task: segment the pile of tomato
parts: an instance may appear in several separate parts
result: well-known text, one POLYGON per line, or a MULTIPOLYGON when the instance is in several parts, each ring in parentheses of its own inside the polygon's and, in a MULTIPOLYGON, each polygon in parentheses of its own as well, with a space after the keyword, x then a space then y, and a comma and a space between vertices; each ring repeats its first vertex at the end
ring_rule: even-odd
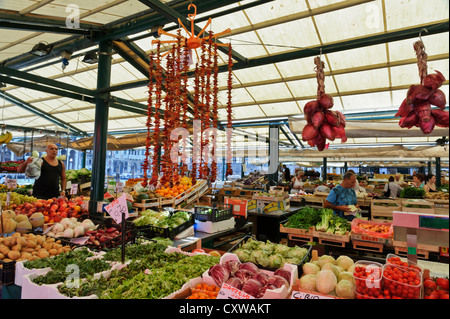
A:
POLYGON ((449 299, 449 282, 448 278, 428 278, 423 281, 424 290, 424 299, 449 299))
POLYGON ((421 272, 416 269, 410 267, 406 267, 389 264, 386 264, 383 273, 383 293, 385 297, 389 297, 392 299, 420 299, 421 281, 421 272))
POLYGON ((356 299, 384 299, 382 292, 381 280, 382 268, 374 265, 365 266, 361 265, 355 267, 353 274, 355 279, 356 299))

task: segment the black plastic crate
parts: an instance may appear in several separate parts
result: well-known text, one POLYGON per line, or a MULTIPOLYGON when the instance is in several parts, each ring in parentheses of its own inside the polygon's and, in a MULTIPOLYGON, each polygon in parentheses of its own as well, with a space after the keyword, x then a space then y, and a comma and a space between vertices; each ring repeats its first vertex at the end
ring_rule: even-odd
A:
MULTIPOLYGON (((298 247, 302 248, 306 248, 307 249, 307 253, 305 255, 298 264, 294 264, 297 266, 298 270, 298 278, 300 278, 303 273, 302 268, 303 265, 311 259, 311 257, 312 245, 308 244, 305 244, 298 247)), ((247 235, 244 237, 237 243, 228 250, 229 253, 232 253, 248 240, 254 236, 252 235, 247 235)), ((271 271, 275 271, 277 269, 262 266, 256 263, 255 263, 259 268, 271 271)))
POLYGON ((227 220, 233 217, 232 206, 231 204, 219 203, 213 207, 199 206, 195 206, 194 209, 195 213, 194 214, 196 220, 203 221, 219 222, 220 221, 227 220))
POLYGON ((174 228, 164 228, 151 225, 141 226, 137 226, 137 236, 141 236, 145 238, 149 238, 150 239, 156 237, 160 237, 173 239, 177 235, 191 226, 195 224, 194 214, 190 214, 190 219, 186 222, 174 228))
POLYGON ((14 284, 15 276, 15 261, 8 261, 6 262, 2 260, 0 260, 0 284, 7 285, 9 285, 14 284))

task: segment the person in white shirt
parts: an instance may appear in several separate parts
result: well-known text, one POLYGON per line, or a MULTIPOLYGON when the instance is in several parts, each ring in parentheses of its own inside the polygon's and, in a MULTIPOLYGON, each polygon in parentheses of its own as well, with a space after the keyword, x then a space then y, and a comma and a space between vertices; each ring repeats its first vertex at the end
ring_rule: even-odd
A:
POLYGON ((385 192, 387 192, 389 188, 390 193, 389 197, 392 198, 397 198, 400 193, 403 189, 402 187, 401 187, 396 183, 393 181, 395 180, 393 176, 390 176, 389 178, 389 182, 385 184, 384 191, 385 192))
POLYGON ((304 174, 302 170, 298 170, 300 171, 297 171, 297 175, 293 177, 292 182, 291 194, 293 194, 297 193, 301 190, 303 189, 304 184, 302 180, 304 174))

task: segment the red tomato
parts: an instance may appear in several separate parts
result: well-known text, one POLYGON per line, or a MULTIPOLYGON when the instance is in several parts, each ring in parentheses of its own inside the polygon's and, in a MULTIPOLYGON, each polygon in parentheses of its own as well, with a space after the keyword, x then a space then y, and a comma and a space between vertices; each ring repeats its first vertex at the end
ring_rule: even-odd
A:
POLYGON ((447 290, 448 292, 449 288, 449 280, 445 278, 437 278, 436 281, 437 285, 443 289, 447 290))
POLYGON ((423 283, 424 287, 427 288, 436 289, 437 287, 436 283, 432 280, 430 279, 426 279, 423 283))
POLYGON ((440 295, 440 299, 449 299, 449 294, 447 293, 445 294, 440 295))

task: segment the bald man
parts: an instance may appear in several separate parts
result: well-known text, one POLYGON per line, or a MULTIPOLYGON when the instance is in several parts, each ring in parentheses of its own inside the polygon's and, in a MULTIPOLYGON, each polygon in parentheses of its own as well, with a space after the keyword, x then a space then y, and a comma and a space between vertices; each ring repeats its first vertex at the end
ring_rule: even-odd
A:
MULTIPOLYGON (((48 144, 46 150, 47 155, 42 158, 41 175, 35 182, 33 188, 33 196, 40 199, 49 199, 54 197, 65 196, 66 182, 67 183, 64 163, 56 158, 58 151, 57 145, 53 144, 48 144), (61 193, 58 189, 61 182, 61 193)), ((33 161, 33 157, 29 157, 25 162, 18 166, 18 173, 22 173, 25 172, 27 165, 33 161)))

